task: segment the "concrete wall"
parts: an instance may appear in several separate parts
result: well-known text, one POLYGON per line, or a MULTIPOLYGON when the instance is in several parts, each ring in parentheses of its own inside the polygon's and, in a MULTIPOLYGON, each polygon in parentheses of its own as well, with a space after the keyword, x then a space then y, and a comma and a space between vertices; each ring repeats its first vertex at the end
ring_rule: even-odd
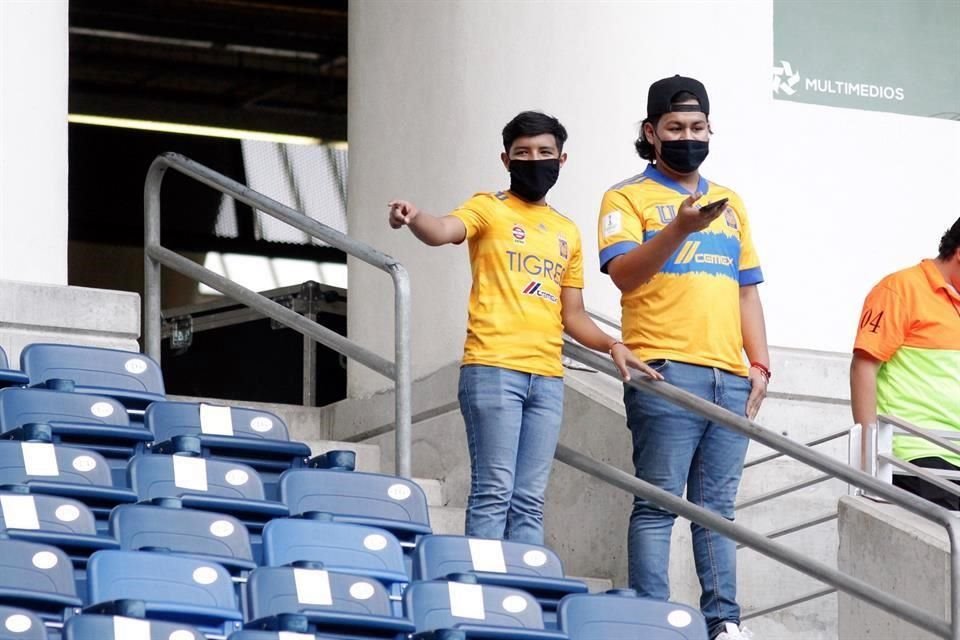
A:
MULTIPOLYGON (((770 86, 773 57, 772 1, 673 1, 621 2, 590 0, 561 2, 396 0, 392 2, 355 1, 350 4, 350 179, 348 221, 351 234, 397 256, 413 275, 415 369, 422 376, 457 357, 462 347, 468 279, 466 248, 425 249, 404 232, 390 231, 385 222, 387 200, 402 196, 435 213, 445 213, 477 191, 502 189, 509 183, 498 158, 500 129, 517 111, 530 108, 553 112, 569 127, 569 158, 550 202, 577 222, 584 237, 587 306, 618 317, 618 293, 598 270, 595 232, 600 196, 608 186, 643 169, 632 147, 650 81, 679 72, 703 79, 710 93, 714 136, 704 175, 739 190, 749 209, 768 284, 762 286, 771 344, 807 349, 849 351, 864 294, 882 275, 934 253, 938 239, 957 214, 943 209, 938 189, 917 189, 916 184, 950 184, 960 166, 960 126, 951 121, 773 101, 770 86)), ((388 355, 392 346, 389 279, 351 261, 351 335, 388 355)), ((350 371, 350 393, 356 396, 386 385, 380 378, 357 367, 350 371)))
MULTIPOLYGON (((626 585, 626 529, 632 500, 627 494, 559 463, 554 466, 547 494, 546 517, 547 544, 561 555, 569 574, 613 579, 615 585, 626 585)), ((777 374, 758 421, 802 443, 850 426, 846 379, 848 360, 845 355, 777 349, 773 355, 777 374)), ((632 472, 631 453, 619 383, 601 374, 567 371, 562 442, 597 459, 632 472)), ((443 480, 447 506, 464 507, 469 487, 469 466, 462 419, 456 409, 413 425, 413 475, 443 480)), ((739 554, 740 597, 745 610, 762 609, 823 587, 819 583, 745 548, 739 554)), ((835 511, 838 497, 847 493, 846 485, 833 481, 805 489, 772 502, 739 510, 738 522, 765 533, 835 511)), ((748 623, 759 637, 804 640, 836 640, 836 596, 811 601, 748 623)), ((367 399, 351 399, 325 408, 318 423, 318 437, 341 439, 392 421, 392 393, 384 392, 367 399)), ((746 470, 739 495, 742 500, 816 476, 817 472, 790 460, 777 460, 746 470)), ((689 523, 680 520, 675 527, 671 568, 672 598, 695 605, 700 595, 690 548, 689 523)), ((456 404, 457 363, 450 363, 415 384, 413 414, 456 404)), ((784 537, 781 541, 824 563, 835 564, 837 545, 835 521, 784 537)), ((368 441, 381 446, 383 469, 393 466, 394 436, 392 432, 368 441)), ((846 437, 817 448, 836 458, 846 460, 846 437)), ((748 452, 748 461, 769 452, 755 443, 748 452)))
POLYGON ((68 2, 64 0, 31 1, 27 0, 4 0, 0 5, 0 155, 0 279, 60 284, 67 284, 67 93, 68 71, 68 2))
POLYGON ((140 334, 140 298, 136 294, 117 291, 17 282, 0 281, 0 341, 13 367, 18 366, 20 352, 26 345, 36 342, 79 344, 139 351, 137 340, 140 334))
MULTIPOLYGON (((893 505, 879 503, 865 498, 843 498, 840 503, 838 567, 842 570, 918 607, 942 619, 950 619, 950 590, 949 543, 944 528, 893 505)), ((839 594, 839 636, 842 640, 864 638, 875 640, 933 640, 936 636, 896 618, 888 613, 845 594, 839 594)))

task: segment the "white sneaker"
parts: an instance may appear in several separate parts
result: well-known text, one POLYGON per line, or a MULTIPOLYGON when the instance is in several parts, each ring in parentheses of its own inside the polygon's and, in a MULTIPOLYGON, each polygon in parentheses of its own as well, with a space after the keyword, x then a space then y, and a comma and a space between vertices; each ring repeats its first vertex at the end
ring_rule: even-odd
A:
POLYGON ((730 621, 724 624, 725 630, 716 636, 715 640, 752 640, 754 636, 744 625, 738 626, 730 621))

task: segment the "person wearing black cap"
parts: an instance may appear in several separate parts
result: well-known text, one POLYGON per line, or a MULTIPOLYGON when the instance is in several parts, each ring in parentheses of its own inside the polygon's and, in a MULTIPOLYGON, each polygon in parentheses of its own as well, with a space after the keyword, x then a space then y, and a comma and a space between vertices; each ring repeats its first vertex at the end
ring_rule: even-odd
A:
MULTIPOLYGON (((960 222, 959 218, 942 236, 937 257, 886 276, 868 294, 860 316, 850 371, 851 403, 854 420, 859 425, 875 428, 878 413, 895 416, 923 429, 944 432, 960 432, 960 222)), ((960 472, 960 456, 917 436, 895 434, 892 445, 894 456, 921 468, 960 472)), ((948 509, 960 511, 960 497, 913 475, 894 475, 893 484, 948 509)))
MULTIPOLYGON (((738 414, 754 419, 764 398, 771 373, 762 306, 756 286, 764 280, 743 201, 732 190, 704 179, 698 171, 710 148, 709 99, 702 82, 675 75, 653 83, 649 88, 646 118, 635 146, 640 156, 651 162, 642 173, 614 186, 602 198, 598 230, 601 268, 621 291, 623 340, 636 356, 658 370, 668 382, 738 414)), ((626 385, 624 399, 632 439, 635 475, 679 496, 686 490, 688 500, 731 519, 749 439, 657 396, 626 385)), ((740 608, 736 600, 736 548, 734 542, 699 525, 692 525, 693 550, 702 592, 700 603, 712 639, 743 640, 752 635, 740 625, 740 608)), ((676 516, 637 496, 634 501, 628 534, 629 582, 639 595, 666 600, 669 596, 668 572, 671 530, 676 516)))

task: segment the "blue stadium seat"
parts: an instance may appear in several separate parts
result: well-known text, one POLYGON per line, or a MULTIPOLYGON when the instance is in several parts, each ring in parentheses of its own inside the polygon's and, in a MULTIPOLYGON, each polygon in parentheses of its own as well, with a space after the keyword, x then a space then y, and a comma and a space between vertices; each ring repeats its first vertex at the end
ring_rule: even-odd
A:
POLYGON ((153 403, 146 411, 143 423, 155 434, 156 444, 154 450, 161 453, 176 453, 174 438, 182 436, 196 436, 200 439, 202 456, 247 464, 257 470, 265 484, 268 498, 277 499, 276 486, 280 474, 287 469, 303 467, 312 453, 305 443, 290 441, 286 425, 278 416, 268 412, 254 409, 185 402, 153 403))
POLYGON ((228 640, 340 640, 341 636, 334 636, 310 633, 302 633, 291 631, 267 631, 246 630, 237 632, 229 636, 228 640))
POLYGON ((98 531, 105 531, 110 511, 115 505, 136 502, 138 497, 133 491, 112 487, 111 472, 105 460, 97 452, 43 442, 20 442, 0 440, 0 485, 24 485, 31 494, 55 495, 76 499, 88 506, 96 518, 98 531))
POLYGON ((48 636, 43 621, 28 610, 11 607, 0 606, 0 640, 47 640, 48 636))
POLYGON ((159 498, 180 498, 184 507, 233 515, 243 522, 250 532, 258 536, 264 523, 275 517, 286 517, 289 511, 283 504, 265 500, 263 484, 256 471, 246 465, 185 455, 144 454, 136 456, 131 460, 128 469, 129 483, 143 501, 159 498))
POLYGON ((684 605, 637 597, 634 591, 623 589, 601 594, 580 594, 567 596, 561 602, 559 609, 560 629, 569 635, 570 640, 608 640, 612 638, 655 638, 659 640, 708 640, 705 620, 700 612, 684 605))
POLYGON ((159 498, 152 504, 121 505, 115 508, 110 517, 110 532, 119 542, 120 548, 127 551, 160 550, 210 562, 217 562, 235 576, 240 576, 255 568, 248 531, 239 520, 229 515, 181 508, 181 500, 174 498, 159 498))
POLYGON ((27 346, 21 353, 21 369, 29 378, 31 386, 41 386, 52 380, 72 380, 72 390, 79 393, 109 396, 117 399, 129 410, 141 411, 153 402, 165 400, 165 390, 160 366, 148 356, 135 352, 93 347, 57 344, 36 343, 27 346))
POLYGON ((5 538, 56 546, 66 553, 76 568, 85 568, 89 556, 99 550, 120 548, 118 542, 112 538, 97 535, 96 522, 92 513, 82 502, 64 497, 28 493, 25 487, 13 487, 12 490, 0 490, 0 533, 5 538))
POLYGON ((546 628, 555 628, 557 605, 565 595, 588 592, 586 585, 579 581, 565 578, 561 561, 551 550, 538 545, 446 535, 434 535, 421 538, 413 555, 413 580, 433 580, 444 579, 453 574, 473 573, 479 584, 501 586, 524 590, 532 595, 542 607, 546 628))
POLYGON ((63 640, 205 640, 205 636, 195 627, 181 623, 153 621, 129 617, 83 614, 69 619, 64 627, 63 640))
POLYGON ((15 432, 30 423, 42 423, 50 426, 53 442, 92 449, 103 455, 112 468, 114 485, 123 486, 128 459, 133 455, 144 450, 147 443, 153 440, 153 434, 141 425, 131 426, 125 407, 113 398, 80 394, 43 389, 19 388, 0 389, 0 432, 8 439, 23 439, 15 432))
POLYGON ((359 525, 307 518, 286 518, 272 520, 263 529, 263 564, 267 566, 283 566, 305 561, 321 563, 327 570, 344 572, 377 580, 382 583, 390 595, 395 615, 403 615, 401 595, 409 580, 407 575, 403 551, 398 540, 386 530, 359 525))
POLYGON ((29 378, 22 372, 9 368, 8 358, 4 349, 0 346, 0 387, 23 386, 29 384, 29 378))
POLYGON ((477 584, 474 576, 464 574, 451 581, 431 581, 413 582, 406 591, 404 598, 407 615, 413 620, 417 633, 412 637, 419 640, 442 640, 458 638, 466 640, 565 640, 568 636, 556 630, 545 630, 539 605, 528 593, 515 589, 477 584))
POLYGON ((93 555, 88 566, 88 606, 85 612, 111 615, 121 613, 130 600, 141 601, 143 618, 192 625, 207 634, 227 635, 241 627, 242 618, 231 578, 227 571, 219 564, 163 553, 116 551, 101 551, 93 555))
POLYGON ((28 610, 46 622, 58 624, 82 605, 82 601, 77 595, 74 580, 73 567, 64 552, 53 546, 13 540, 0 540, 0 604, 28 610))
POLYGON ((404 547, 411 550, 420 536, 431 534, 427 501, 422 489, 411 480, 380 474, 312 469, 294 469, 284 473, 280 480, 280 499, 289 507, 291 515, 319 512, 332 514, 335 521, 372 526, 386 529, 395 535, 404 547))
POLYGON ((413 625, 405 618, 393 616, 389 597, 384 587, 377 581, 351 574, 327 571, 312 563, 303 563, 304 566, 286 567, 261 567, 251 573, 248 584, 248 629, 278 630, 283 621, 283 617, 293 615, 303 619, 308 625, 303 631, 326 633, 341 638, 404 640, 413 629, 413 625))

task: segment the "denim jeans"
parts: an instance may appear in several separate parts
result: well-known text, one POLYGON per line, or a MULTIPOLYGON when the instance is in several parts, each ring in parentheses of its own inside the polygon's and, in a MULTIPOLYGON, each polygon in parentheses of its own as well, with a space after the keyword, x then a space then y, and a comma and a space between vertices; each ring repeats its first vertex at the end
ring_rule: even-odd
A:
MULTIPOLYGON (((681 408, 662 398, 626 386, 624 398, 628 425, 633 437, 633 458, 636 476, 678 496, 686 489, 688 500, 733 521, 735 499, 742 473, 748 438, 681 408)), ((628 535, 629 583, 639 595, 664 600, 670 596, 668 573, 671 533, 676 516, 643 499, 635 497, 628 535)), ((736 547, 734 541, 693 523, 691 527, 694 558, 702 592, 700 603, 711 637, 719 633, 725 621, 740 623, 740 608, 736 601, 736 547)), ((749 379, 721 370, 671 361, 653 361, 650 365, 660 370, 667 382, 743 416, 751 387, 749 379)))
POLYGON ((531 374, 492 366, 466 365, 461 368, 458 397, 465 424, 471 464, 471 485, 466 512, 465 535, 543 544, 543 515, 544 495, 561 427, 563 402, 563 378, 531 374))

